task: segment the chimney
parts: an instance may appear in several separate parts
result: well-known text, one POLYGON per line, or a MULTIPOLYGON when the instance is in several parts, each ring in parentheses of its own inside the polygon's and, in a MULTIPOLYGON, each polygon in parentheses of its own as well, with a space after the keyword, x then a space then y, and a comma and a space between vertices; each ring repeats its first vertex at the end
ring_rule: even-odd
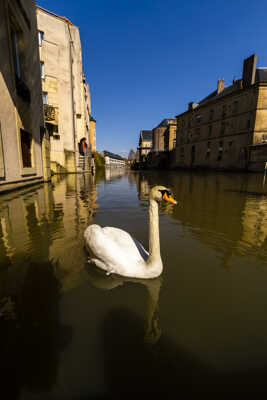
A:
POLYGON ((224 89, 224 79, 219 79, 217 83, 217 94, 221 93, 224 89))
POLYGON ((188 110, 191 111, 195 109, 198 105, 198 103, 191 102, 189 103, 188 104, 188 110))
POLYGON ((254 54, 253 55, 249 57, 243 61, 243 76, 242 74, 243 84, 244 88, 249 87, 249 86, 254 84, 255 83, 256 67, 257 60, 257 56, 258 55, 254 54))

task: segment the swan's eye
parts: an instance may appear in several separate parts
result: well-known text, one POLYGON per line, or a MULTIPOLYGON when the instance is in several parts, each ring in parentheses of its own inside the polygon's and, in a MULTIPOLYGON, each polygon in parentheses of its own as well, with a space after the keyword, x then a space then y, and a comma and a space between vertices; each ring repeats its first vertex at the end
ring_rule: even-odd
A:
POLYGON ((160 193, 161 191, 162 197, 163 197, 165 193, 166 193, 168 197, 171 196, 171 192, 168 190, 159 190, 160 193))

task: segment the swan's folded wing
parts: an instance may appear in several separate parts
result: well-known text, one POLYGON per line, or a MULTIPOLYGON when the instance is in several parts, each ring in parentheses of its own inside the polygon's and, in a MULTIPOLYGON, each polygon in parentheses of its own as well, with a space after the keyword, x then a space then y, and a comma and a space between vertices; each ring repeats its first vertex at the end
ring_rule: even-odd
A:
POLYGON ((110 227, 103 227, 103 232, 116 243, 125 250, 130 251, 132 258, 135 254, 139 260, 140 255, 142 259, 146 261, 149 255, 149 253, 147 252, 139 241, 133 237, 127 232, 118 228, 110 227))

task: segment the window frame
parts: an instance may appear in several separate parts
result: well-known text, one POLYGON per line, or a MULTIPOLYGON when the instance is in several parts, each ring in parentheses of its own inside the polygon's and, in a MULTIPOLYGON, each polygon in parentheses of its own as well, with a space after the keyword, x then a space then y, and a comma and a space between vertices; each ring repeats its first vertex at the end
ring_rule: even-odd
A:
POLYGON ((41 79, 43 79, 44 81, 45 77, 45 66, 43 61, 40 61, 40 67, 41 75, 41 79))
POLYGON ((38 43, 40 47, 42 47, 42 43, 44 39, 44 32, 40 30, 38 30, 38 43))

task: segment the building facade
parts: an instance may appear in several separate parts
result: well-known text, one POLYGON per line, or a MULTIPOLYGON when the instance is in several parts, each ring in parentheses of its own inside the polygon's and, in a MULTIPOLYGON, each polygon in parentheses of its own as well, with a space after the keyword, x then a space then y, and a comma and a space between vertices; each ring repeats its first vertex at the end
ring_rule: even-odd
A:
POLYGON ((144 162, 148 154, 151 150, 152 146, 152 131, 150 130, 141 130, 140 132, 139 141, 139 145, 137 149, 136 156, 137 163, 138 162, 144 162))
POLYGON ((90 140, 91 150, 93 154, 96 150, 96 121, 90 114, 90 130, 89 128, 90 134, 90 140))
POLYGON ((260 171, 264 169, 267 157, 267 68, 256 68, 257 57, 255 54, 244 60, 242 79, 233 80, 232 85, 225 87, 223 78, 218 80, 217 89, 198 103, 189 103, 188 110, 177 116, 177 133, 175 155, 172 161, 172 167, 203 167, 219 169, 234 169, 260 171))
POLYGON ((126 163, 124 159, 120 156, 116 154, 114 154, 105 150, 106 151, 103 151, 105 163, 105 167, 125 167, 126 165, 126 163))
MULTIPOLYGON (((83 72, 82 57, 82 53, 79 30, 78 27, 74 26, 68 19, 57 15, 40 7, 37 7, 37 18, 42 86, 42 91, 45 115, 45 121, 47 129, 50 135, 51 145, 51 168, 55 173, 62 172, 78 172, 81 168, 81 157, 87 157, 88 161, 90 160, 91 149, 90 142, 90 114, 91 106, 89 86, 86 82, 83 72)), ((86 165, 83 161, 82 166, 86 165)))
POLYGON ((156 127, 152 130, 152 152, 156 152, 169 151, 173 149, 173 145, 175 145, 176 131, 177 120, 175 118, 169 119, 166 118, 156 127))
POLYGON ((0 191, 3 191, 50 179, 49 152, 49 142, 44 127, 43 110, 41 94, 40 63, 39 59, 35 5, 33 0, 14 1, 8 0, 2 0, 0 4, 0 45, 1 49, 0 66, 0 185, 0 191), (42 156, 42 145, 44 152, 42 156))

